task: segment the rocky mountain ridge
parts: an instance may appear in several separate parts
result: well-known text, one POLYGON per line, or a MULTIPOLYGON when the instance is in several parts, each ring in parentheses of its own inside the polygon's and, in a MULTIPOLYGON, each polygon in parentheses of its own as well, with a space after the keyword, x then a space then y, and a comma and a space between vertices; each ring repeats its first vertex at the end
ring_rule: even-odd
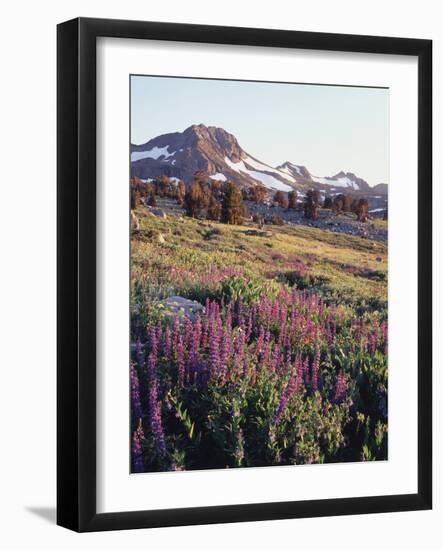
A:
POLYGON ((225 181, 230 180, 241 186, 262 185, 270 190, 290 191, 294 189, 301 191, 313 188, 325 193, 336 194, 343 192, 354 194, 387 194, 387 184, 382 184, 372 187, 363 179, 350 172, 340 172, 333 176, 319 177, 311 174, 307 167, 287 161, 275 168, 266 164, 245 151, 240 145, 236 137, 222 128, 199 124, 190 126, 182 132, 176 132, 158 136, 141 145, 131 145, 131 175, 146 181, 162 175, 189 183, 197 171, 205 173, 213 180, 225 181))

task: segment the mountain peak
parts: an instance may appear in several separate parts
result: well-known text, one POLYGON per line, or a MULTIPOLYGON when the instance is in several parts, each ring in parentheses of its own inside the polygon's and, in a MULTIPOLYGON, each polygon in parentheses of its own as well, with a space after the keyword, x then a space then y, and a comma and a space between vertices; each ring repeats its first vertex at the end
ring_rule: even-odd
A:
POLYGON ((312 175, 306 167, 287 161, 275 169, 242 149, 236 137, 221 127, 211 126, 200 123, 191 125, 183 131, 160 135, 141 145, 131 145, 131 176, 146 180, 162 176, 183 180, 186 184, 192 181, 196 172, 206 173, 209 179, 225 181, 229 180, 243 187, 262 185, 273 191, 280 190, 288 192, 295 188, 303 191, 312 187, 326 191, 341 192, 339 188, 344 188, 348 191, 365 192, 370 189, 367 183, 350 172, 346 173, 342 171, 332 177, 319 178, 312 175))
POLYGON ((183 135, 188 145, 195 147, 209 160, 223 159, 226 157, 233 162, 239 162, 245 155, 237 140, 234 135, 219 127, 213 126, 207 126, 201 123, 193 125, 184 130, 183 135))
POLYGON ((303 178, 310 179, 311 177, 310 173, 306 167, 302 165, 298 165, 293 163, 289 161, 287 161, 277 167, 277 169, 293 177, 298 178, 303 178))

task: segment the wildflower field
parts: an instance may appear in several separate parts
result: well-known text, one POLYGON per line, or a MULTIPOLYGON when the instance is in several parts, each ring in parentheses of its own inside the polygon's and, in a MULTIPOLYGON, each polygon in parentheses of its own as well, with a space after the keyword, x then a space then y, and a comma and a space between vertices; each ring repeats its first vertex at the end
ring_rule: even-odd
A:
POLYGON ((230 225, 186 217, 163 206, 167 218, 154 217, 143 205, 135 210, 140 225, 131 235, 131 440, 132 472, 146 472, 379 460, 387 458, 388 333, 387 328, 387 242, 301 225, 273 226, 271 231, 259 231, 250 224, 230 225), (190 308, 170 309, 169 298, 180 297, 190 308))

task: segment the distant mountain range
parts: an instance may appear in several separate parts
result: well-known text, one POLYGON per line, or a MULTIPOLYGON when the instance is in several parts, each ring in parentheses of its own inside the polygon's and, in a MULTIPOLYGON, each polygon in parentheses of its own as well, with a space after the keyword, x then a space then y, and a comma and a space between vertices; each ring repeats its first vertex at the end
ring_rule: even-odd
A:
POLYGON ((340 172, 333 176, 319 177, 312 175, 305 166, 297 165, 288 161, 274 168, 256 158, 242 149, 235 136, 220 128, 200 124, 191 126, 182 132, 171 133, 158 136, 141 145, 131 145, 131 175, 144 180, 149 180, 161 175, 182 180, 187 183, 193 179, 194 173, 198 171, 207 173, 209 178, 222 181, 230 180, 241 186, 262 185, 271 190, 290 191, 294 189, 302 191, 312 188, 332 194, 342 192, 353 194, 387 195, 387 184, 381 183, 373 188, 364 180, 349 172, 340 172))

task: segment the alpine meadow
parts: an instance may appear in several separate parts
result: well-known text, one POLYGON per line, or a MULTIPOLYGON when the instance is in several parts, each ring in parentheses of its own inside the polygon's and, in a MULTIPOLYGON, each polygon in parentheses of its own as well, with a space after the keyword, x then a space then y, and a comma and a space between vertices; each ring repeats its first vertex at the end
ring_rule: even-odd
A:
POLYGON ((130 195, 131 250, 130 287, 131 344, 128 374, 131 395, 130 448, 132 473, 276 466, 388 460, 388 90, 380 89, 139 76, 131 76, 130 195))

